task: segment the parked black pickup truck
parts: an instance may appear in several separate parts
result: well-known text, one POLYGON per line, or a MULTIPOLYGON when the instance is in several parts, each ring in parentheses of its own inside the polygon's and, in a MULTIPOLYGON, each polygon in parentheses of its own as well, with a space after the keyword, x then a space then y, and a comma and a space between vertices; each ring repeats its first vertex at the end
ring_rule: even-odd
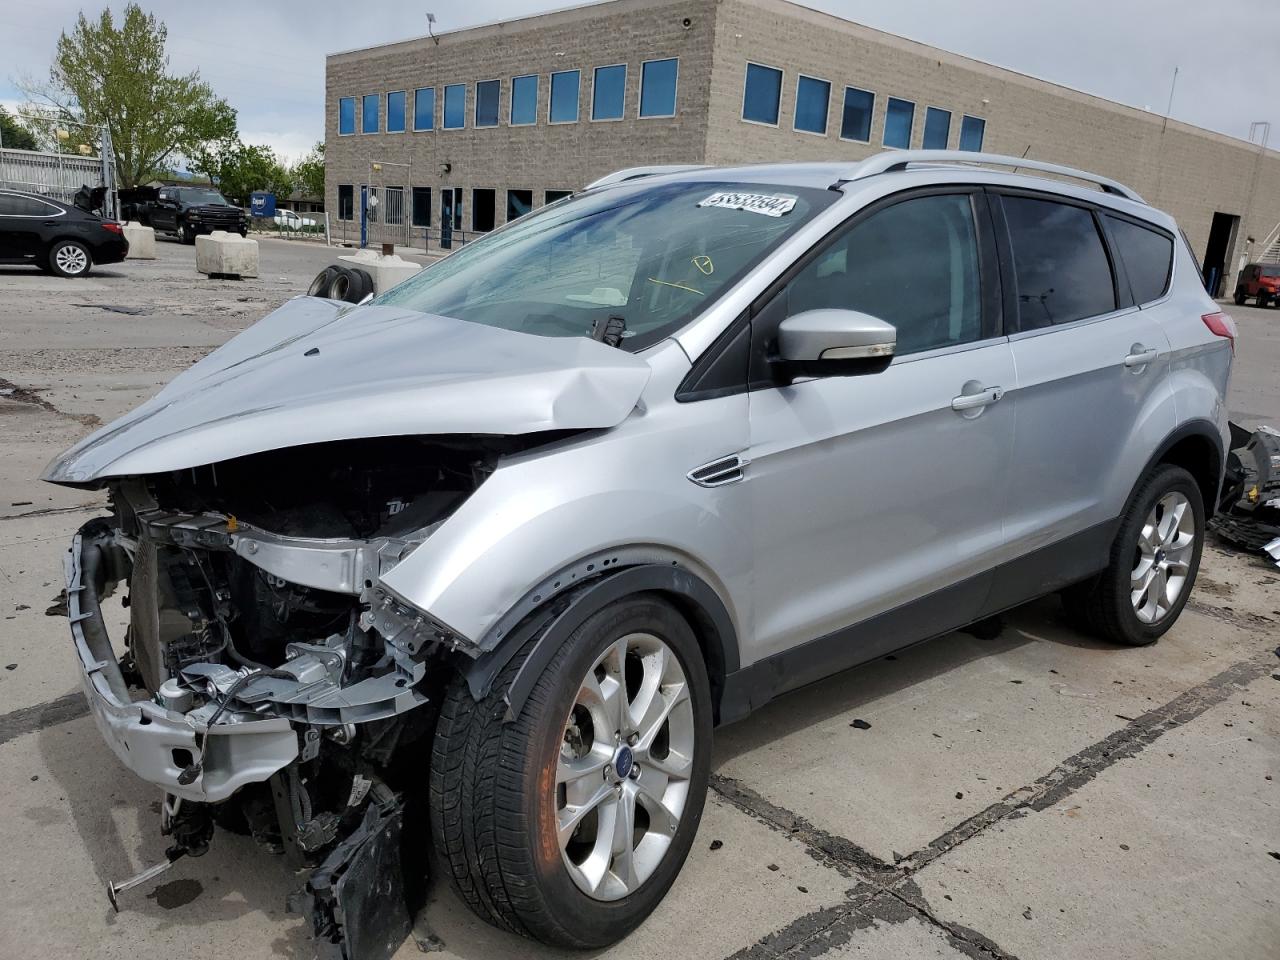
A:
POLYGON ((230 203, 215 188, 204 186, 170 186, 158 188, 151 197, 152 191, 141 188, 128 193, 121 191, 122 205, 127 217, 151 226, 158 232, 172 233, 187 243, 192 243, 198 234, 222 230, 247 234, 248 218, 244 210, 230 203))

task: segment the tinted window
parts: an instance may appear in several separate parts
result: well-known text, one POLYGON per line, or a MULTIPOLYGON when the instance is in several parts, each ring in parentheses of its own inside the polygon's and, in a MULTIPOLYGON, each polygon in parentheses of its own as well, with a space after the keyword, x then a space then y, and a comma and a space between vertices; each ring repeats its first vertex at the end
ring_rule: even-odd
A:
POLYGON ((465 101, 466 89, 464 84, 453 84, 444 86, 444 104, 443 127, 447 129, 462 129, 465 124, 465 101))
POLYGON ((820 308, 839 308, 863 311, 895 325, 897 332, 896 354, 907 354, 981 339, 982 331, 978 247, 970 196, 966 195, 937 195, 907 200, 884 209, 855 225, 791 281, 787 289, 787 315, 820 308))
POLYGON ((801 75, 798 79, 794 126, 796 130, 826 135, 830 90, 830 84, 825 81, 801 75))
POLYGON ((909 149, 914 115, 914 104, 908 101, 890 97, 887 104, 883 142, 884 146, 909 149))
POLYGON ((1106 313, 1115 309, 1116 301, 1108 259, 1091 212, 1086 209, 1057 202, 1021 197, 1005 196, 1003 202, 1014 260, 1020 328, 1024 330, 1064 323, 1106 313))
POLYGON ((530 125, 536 123, 536 119, 539 78, 535 75, 528 75, 513 78, 511 86, 511 108, 510 125, 530 125))
POLYGON ((1166 290, 1171 270, 1173 246, 1172 239, 1167 235, 1138 225, 1132 222, 1108 216, 1108 223, 1111 236, 1125 268, 1135 302, 1139 304, 1147 303, 1160 298, 1166 290))
POLYGON ((985 130, 985 119, 969 116, 963 116, 959 144, 959 150, 978 152, 982 150, 985 130))
POLYGON ((676 114, 676 94, 678 75, 678 59, 664 59, 646 62, 642 65, 641 88, 639 112, 640 117, 670 117, 676 114))
POLYGON ((406 111, 406 95, 403 91, 387 93, 387 132, 401 132, 405 131, 406 111))
POLYGON ((339 98, 339 134, 346 135, 355 134, 355 120, 356 106, 354 97, 339 98))
POLYGON ((10 194, 0 194, 0 215, 9 216, 34 217, 41 217, 54 216, 62 212, 60 208, 36 199, 10 194))
POLYGON ((875 97, 872 92, 849 87, 845 89, 840 137, 847 139, 868 142, 870 138, 872 116, 874 109, 875 97))
POLYGON ((934 107, 928 107, 926 111, 922 145, 923 149, 947 149, 951 117, 951 112, 934 107))
POLYGON ((431 210, 432 192, 430 187, 412 187, 412 225, 416 227, 429 227, 431 223, 431 210))
POLYGON ((472 209, 473 229, 478 232, 487 232, 493 230, 495 223, 495 215, 496 193, 494 189, 484 188, 473 189, 472 209))
POLYGON ((415 91, 414 126, 415 131, 428 131, 433 129, 434 121, 435 88, 420 88, 415 91))
POLYGON ((353 219, 353 185, 347 184, 338 185, 338 209, 337 218, 340 220, 349 221, 353 219))
POLYGON ((551 123, 568 122, 576 122, 578 118, 580 73, 576 70, 551 74, 551 84, 549 118, 551 123))
POLYGON ((362 99, 362 132, 367 134, 380 132, 379 104, 380 100, 379 95, 365 95, 362 99))
POLYGON ((748 63, 746 67, 746 75, 742 118, 746 120, 772 125, 778 124, 782 76, 782 71, 769 67, 748 63))
POLYGON ((475 127, 493 127, 498 125, 500 92, 500 80, 495 80, 476 82, 475 121, 475 127))
POLYGON ((623 117, 626 76, 626 65, 614 65, 594 69, 592 105, 592 120, 620 119, 623 117))
POLYGON ((532 190, 507 190, 507 201, 506 220, 509 222, 532 211, 532 190))

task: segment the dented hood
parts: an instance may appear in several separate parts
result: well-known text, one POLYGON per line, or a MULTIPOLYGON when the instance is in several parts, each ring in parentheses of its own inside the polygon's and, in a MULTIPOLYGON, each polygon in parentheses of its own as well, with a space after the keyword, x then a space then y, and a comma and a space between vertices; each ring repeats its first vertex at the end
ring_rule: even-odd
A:
POLYGON ((317 298, 297 297, 191 367, 133 412, 96 432, 54 460, 42 475, 46 481, 80 484, 111 476, 138 475, 198 466, 273 449, 327 441, 401 435, 481 434, 516 435, 551 430, 612 427, 624 420, 636 404, 651 372, 647 363, 633 355, 584 337, 546 338, 388 306, 357 307, 317 298))

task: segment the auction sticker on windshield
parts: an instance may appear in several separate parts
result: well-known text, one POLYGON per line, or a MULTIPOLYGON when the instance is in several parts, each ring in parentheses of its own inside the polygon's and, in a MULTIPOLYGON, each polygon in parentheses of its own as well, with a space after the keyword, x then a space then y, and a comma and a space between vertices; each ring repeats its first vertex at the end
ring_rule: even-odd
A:
POLYGON ((772 217, 780 217, 792 210, 798 198, 791 195, 772 195, 732 192, 717 192, 698 203, 698 207, 719 207, 753 212, 772 217))

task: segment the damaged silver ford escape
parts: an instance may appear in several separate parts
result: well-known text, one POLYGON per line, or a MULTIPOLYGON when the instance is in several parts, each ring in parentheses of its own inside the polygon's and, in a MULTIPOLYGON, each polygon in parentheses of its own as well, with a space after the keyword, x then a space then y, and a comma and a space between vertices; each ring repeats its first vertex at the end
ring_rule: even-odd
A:
POLYGON ((127 768, 161 789, 169 858, 205 851, 217 826, 246 832, 309 871, 299 905, 338 956, 385 957, 403 938, 432 846, 461 897, 485 920, 551 944, 595 948, 623 938, 658 905, 687 857, 704 806, 713 730, 810 681, 1057 591, 1080 625, 1119 644, 1153 643, 1178 618, 1196 575, 1206 518, 1217 506, 1226 442, 1224 402, 1236 330, 1206 294, 1177 225, 1117 182, 1031 160, 934 151, 885 153, 860 163, 626 170, 486 236, 363 306, 298 297, 185 371, 146 404, 56 458, 44 479, 110 491, 112 514, 81 529, 66 559, 67 605, 87 696, 102 736, 127 768), (101 606, 114 589, 128 594, 128 634, 109 639, 101 606))

